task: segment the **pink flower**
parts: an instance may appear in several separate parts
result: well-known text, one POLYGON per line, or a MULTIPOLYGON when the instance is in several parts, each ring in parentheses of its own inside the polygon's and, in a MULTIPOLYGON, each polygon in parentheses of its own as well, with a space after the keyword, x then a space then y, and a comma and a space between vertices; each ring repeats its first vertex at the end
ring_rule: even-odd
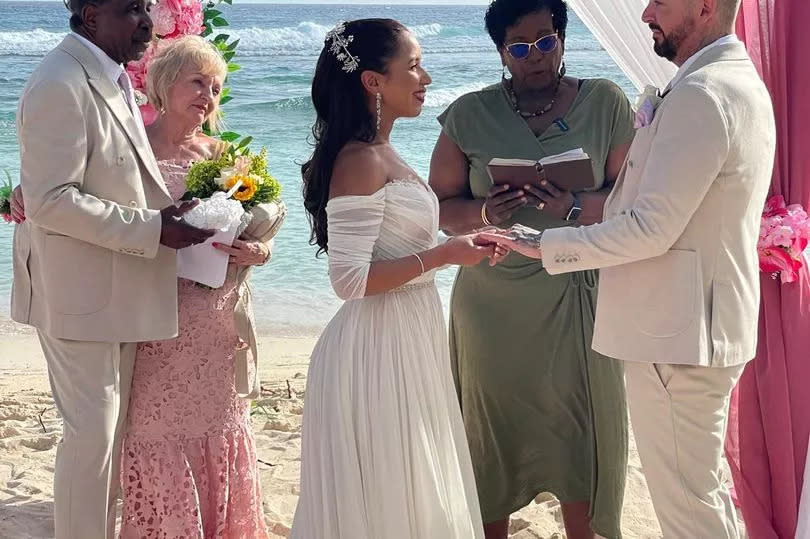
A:
POLYGON ((151 125, 157 118, 159 114, 151 104, 148 103, 139 107, 143 121, 145 126, 151 125))
POLYGON ((203 6, 199 0, 160 0, 159 4, 151 11, 159 16, 160 20, 155 20, 155 31, 160 37, 167 38, 177 37, 183 35, 199 35, 203 29, 203 6), (160 28, 157 27, 160 22, 160 28))
POLYGON ((3 213, 1 214, 3 219, 6 223, 12 223, 13 220, 10 214, 3 213))
POLYGON ((151 9, 150 14, 154 27, 154 33, 161 37, 170 35, 174 33, 176 28, 175 15, 171 9, 168 2, 164 0, 159 2, 151 9))
POLYGON ((792 229, 788 226, 780 225, 771 230, 768 236, 771 246, 778 246, 786 248, 790 247, 793 242, 793 238, 794 234, 792 229))
POLYGON ((655 110, 653 102, 650 100, 646 100, 635 114, 634 124, 634 128, 639 129, 647 126, 651 124, 655 114, 655 110))
POLYGON ((141 59, 127 64, 126 69, 132 83, 134 89, 138 90, 145 93, 146 78, 149 64, 154 57, 157 51, 159 41, 152 41, 141 59))
POLYGON ((777 273, 783 283, 794 282, 798 277, 798 270, 804 265, 804 258, 803 253, 810 241, 810 219, 802 206, 797 204, 786 206, 784 198, 780 195, 772 197, 767 201, 760 226, 760 235, 757 247, 761 271, 771 274, 776 278, 777 273))
POLYGON ((769 199, 766 203, 764 211, 762 216, 767 217, 782 216, 787 214, 787 210, 784 198, 782 195, 775 195, 769 199))
POLYGON ((778 248, 767 248, 759 252, 760 270, 769 274, 779 274, 782 283, 794 282, 798 277, 798 271, 802 265, 802 261, 794 259, 784 249, 778 248))

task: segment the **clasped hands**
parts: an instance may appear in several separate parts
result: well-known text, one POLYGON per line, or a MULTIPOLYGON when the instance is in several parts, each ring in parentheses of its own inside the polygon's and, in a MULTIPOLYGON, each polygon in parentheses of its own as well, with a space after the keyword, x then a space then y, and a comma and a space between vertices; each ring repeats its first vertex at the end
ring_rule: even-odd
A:
POLYGON ((486 227, 475 232, 475 242, 480 245, 496 245, 496 253, 503 253, 493 265, 498 262, 512 250, 533 259, 541 259, 542 255, 540 247, 542 232, 520 224, 515 224, 506 230, 494 226, 486 227))

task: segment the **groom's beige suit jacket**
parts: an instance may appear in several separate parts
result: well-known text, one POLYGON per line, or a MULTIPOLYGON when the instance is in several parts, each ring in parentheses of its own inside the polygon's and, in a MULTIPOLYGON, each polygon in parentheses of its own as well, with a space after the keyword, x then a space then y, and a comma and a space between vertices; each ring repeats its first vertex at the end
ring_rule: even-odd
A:
POLYGON ((125 101, 121 90, 104 73, 99 58, 73 35, 68 35, 56 49, 49 53, 29 80, 19 105, 17 123, 21 155, 21 183, 25 199, 27 222, 14 233, 14 277, 11 314, 14 320, 37 327, 51 337, 81 341, 130 342, 170 338, 177 334, 176 264, 175 251, 160 245, 161 221, 159 210, 173 203, 164 184, 143 129, 125 101))
POLYGON ((603 267, 600 272, 593 348, 604 355, 630 361, 724 367, 742 364, 755 356, 759 302, 759 268, 756 248, 762 211, 771 180, 775 148, 775 129, 770 98, 741 42, 720 45, 703 53, 666 94, 651 124, 638 130, 623 169, 605 206, 603 223, 588 227, 547 230, 541 241, 544 267, 552 274, 603 267))

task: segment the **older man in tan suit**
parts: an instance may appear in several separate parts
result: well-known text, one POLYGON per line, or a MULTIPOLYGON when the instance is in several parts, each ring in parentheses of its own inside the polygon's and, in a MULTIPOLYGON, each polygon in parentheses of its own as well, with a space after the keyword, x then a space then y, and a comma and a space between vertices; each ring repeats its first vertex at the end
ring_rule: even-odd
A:
MULTIPOLYGON (((633 427, 650 492, 665 538, 694 539, 738 538, 735 511, 722 479, 721 462, 729 395, 747 362, 755 356, 759 298, 759 270, 756 250, 761 214, 771 178, 775 147, 775 130, 771 100, 742 44, 732 35, 738 4, 736 0, 651 0, 642 18, 652 28, 655 51, 681 67, 661 98, 654 98, 639 113, 640 126, 619 178, 605 206, 604 221, 594 226, 536 231, 521 229, 491 234, 524 254, 542 259, 549 274, 601 268, 593 348, 603 354, 624 360, 633 427)), ((544 198, 560 194, 550 185, 544 198)))
POLYGON ((175 207, 158 171, 123 64, 142 56, 153 33, 146 0, 70 0, 72 34, 48 54, 30 78, 20 102, 17 121, 21 156, 21 179, 27 221, 15 230, 12 319, 36 327, 47 362, 54 399, 63 418, 64 434, 57 451, 54 485, 55 532, 57 539, 90 539, 113 538, 121 430, 126 414, 136 342, 170 338, 177 334, 176 271, 175 249, 201 242, 212 234, 189 226, 180 217, 192 204, 175 207))

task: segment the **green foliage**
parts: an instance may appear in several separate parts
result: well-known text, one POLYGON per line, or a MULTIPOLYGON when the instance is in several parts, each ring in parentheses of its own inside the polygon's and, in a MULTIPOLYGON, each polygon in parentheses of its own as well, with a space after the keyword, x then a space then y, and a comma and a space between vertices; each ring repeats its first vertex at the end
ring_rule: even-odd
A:
POLYGON ((200 161, 192 165, 187 175, 186 184, 186 197, 209 198, 213 193, 224 190, 216 181, 220 176, 223 170, 233 166, 237 156, 244 156, 252 159, 249 173, 260 178, 256 192, 250 200, 242 202, 244 208, 249 209, 257 204, 271 202, 280 198, 281 190, 281 185, 267 170, 266 149, 262 149, 258 154, 251 154, 248 145, 251 138, 246 136, 239 144, 243 146, 231 144, 220 159, 200 161))
POLYGON ((7 180, 0 185, 0 214, 5 214, 7 215, 11 213, 11 208, 10 201, 13 188, 12 179, 10 174, 7 169, 5 172, 7 180))

